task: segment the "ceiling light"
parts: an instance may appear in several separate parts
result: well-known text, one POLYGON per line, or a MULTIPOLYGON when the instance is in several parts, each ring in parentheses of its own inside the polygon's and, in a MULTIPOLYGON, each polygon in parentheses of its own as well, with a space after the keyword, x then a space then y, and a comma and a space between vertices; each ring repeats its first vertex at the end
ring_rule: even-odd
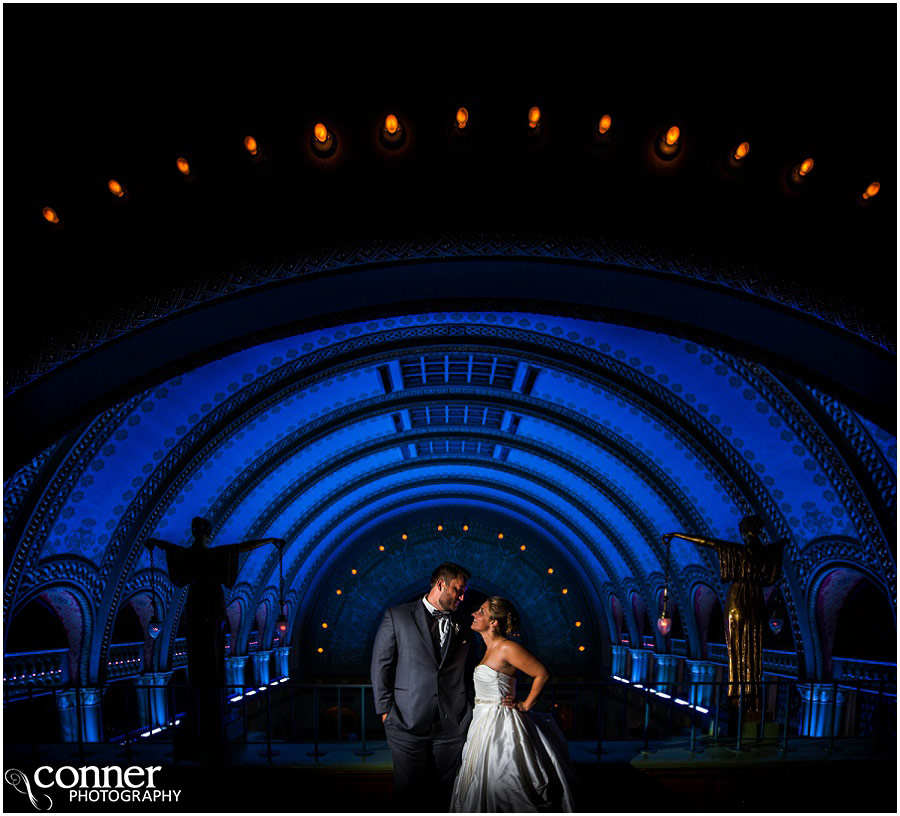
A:
POLYGON ((116 197, 121 198, 125 195, 125 191, 122 185, 115 179, 111 179, 108 183, 108 188, 111 193, 116 197))
POLYGON ((663 159, 672 159, 677 155, 681 148, 681 132, 679 126, 671 126, 666 131, 661 134, 656 143, 657 152, 663 159))
POLYGON ((258 145, 256 141, 253 136, 247 135, 243 142, 246 149, 250 154, 254 156, 258 154, 258 145))
POLYGON ((315 152, 322 157, 328 157, 334 153, 336 148, 336 138, 332 132, 323 123, 319 122, 314 125, 311 144, 315 152))
POLYGON ((397 116, 393 114, 389 114, 385 119, 379 135, 381 143, 384 147, 391 150, 395 150, 401 147, 405 140, 405 130, 401 124, 397 116))
POLYGON ((733 156, 736 161, 739 161, 743 159, 748 155, 750 147, 749 142, 744 141, 740 143, 733 153, 733 156))
POLYGON ((539 107, 535 106, 530 109, 528 114, 529 126, 532 129, 536 129, 540 127, 541 123, 541 112, 539 107))
POLYGON ((469 115, 467 109, 464 107, 460 107, 456 113, 456 120, 457 128, 461 130, 466 128, 468 121, 469 115))
POLYGON ((877 195, 880 189, 880 182, 872 182, 866 189, 862 196, 863 200, 868 200, 877 195))
POLYGON ((604 114, 599 121, 598 130, 599 134, 606 134, 609 130, 611 126, 611 116, 608 114, 604 114))
POLYGON ((187 160, 183 157, 179 157, 176 162, 177 168, 183 175, 188 176, 190 175, 190 166, 187 160))
POLYGON ((59 218, 56 212, 52 208, 48 207, 44 207, 42 210, 42 214, 45 219, 50 223, 55 224, 59 224, 59 218))

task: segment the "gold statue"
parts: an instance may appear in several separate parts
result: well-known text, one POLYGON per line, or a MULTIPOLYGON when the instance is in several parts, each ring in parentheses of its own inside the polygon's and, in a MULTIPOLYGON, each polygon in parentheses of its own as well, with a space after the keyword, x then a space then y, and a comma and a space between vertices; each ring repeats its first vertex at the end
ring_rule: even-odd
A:
POLYGON ((675 537, 716 549, 719 557, 721 581, 732 582, 726 598, 726 632, 729 668, 729 698, 740 698, 742 684, 745 707, 747 711, 759 711, 762 674, 762 639, 765 611, 762 588, 776 582, 780 576, 785 539, 768 545, 759 537, 763 526, 759 516, 751 515, 743 518, 738 526, 744 544, 681 533, 666 533, 662 538, 666 543, 675 537))

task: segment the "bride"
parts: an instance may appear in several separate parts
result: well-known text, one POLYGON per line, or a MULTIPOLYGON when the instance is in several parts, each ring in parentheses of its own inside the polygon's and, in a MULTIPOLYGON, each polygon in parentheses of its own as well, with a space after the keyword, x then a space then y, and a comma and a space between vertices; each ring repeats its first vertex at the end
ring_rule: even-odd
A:
POLYGON ((568 750, 563 736, 549 715, 528 714, 549 678, 548 670, 521 645, 506 638, 516 630, 518 619, 512 603, 502 598, 490 597, 473 615, 472 630, 481 634, 486 646, 486 653, 474 672, 475 706, 462 756, 462 762, 453 787, 451 812, 503 812, 572 811, 575 778, 567 757, 568 750), (534 678, 531 690, 524 702, 515 700, 515 675, 517 669, 534 678))

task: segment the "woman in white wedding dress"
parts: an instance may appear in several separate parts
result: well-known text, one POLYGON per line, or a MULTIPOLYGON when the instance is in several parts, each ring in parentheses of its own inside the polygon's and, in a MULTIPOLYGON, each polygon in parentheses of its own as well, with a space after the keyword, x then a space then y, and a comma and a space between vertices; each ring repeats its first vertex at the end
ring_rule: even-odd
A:
POLYGON ((549 678, 547 669, 522 646, 506 638, 516 629, 517 617, 511 602, 492 596, 473 615, 472 630, 481 634, 486 646, 486 653, 474 672, 475 706, 451 800, 451 812, 573 812, 573 791, 576 781, 568 759, 565 739, 550 715, 528 714, 549 678), (524 702, 515 700, 515 670, 520 670, 534 679, 531 690, 524 702))

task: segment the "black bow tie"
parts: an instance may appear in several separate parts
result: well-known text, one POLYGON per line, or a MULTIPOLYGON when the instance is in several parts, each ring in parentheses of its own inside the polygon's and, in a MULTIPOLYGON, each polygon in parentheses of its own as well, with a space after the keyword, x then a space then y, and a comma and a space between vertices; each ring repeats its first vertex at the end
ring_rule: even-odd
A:
POLYGON ((450 619, 450 612, 444 611, 435 610, 431 611, 431 615, 436 618, 441 618, 450 619))

